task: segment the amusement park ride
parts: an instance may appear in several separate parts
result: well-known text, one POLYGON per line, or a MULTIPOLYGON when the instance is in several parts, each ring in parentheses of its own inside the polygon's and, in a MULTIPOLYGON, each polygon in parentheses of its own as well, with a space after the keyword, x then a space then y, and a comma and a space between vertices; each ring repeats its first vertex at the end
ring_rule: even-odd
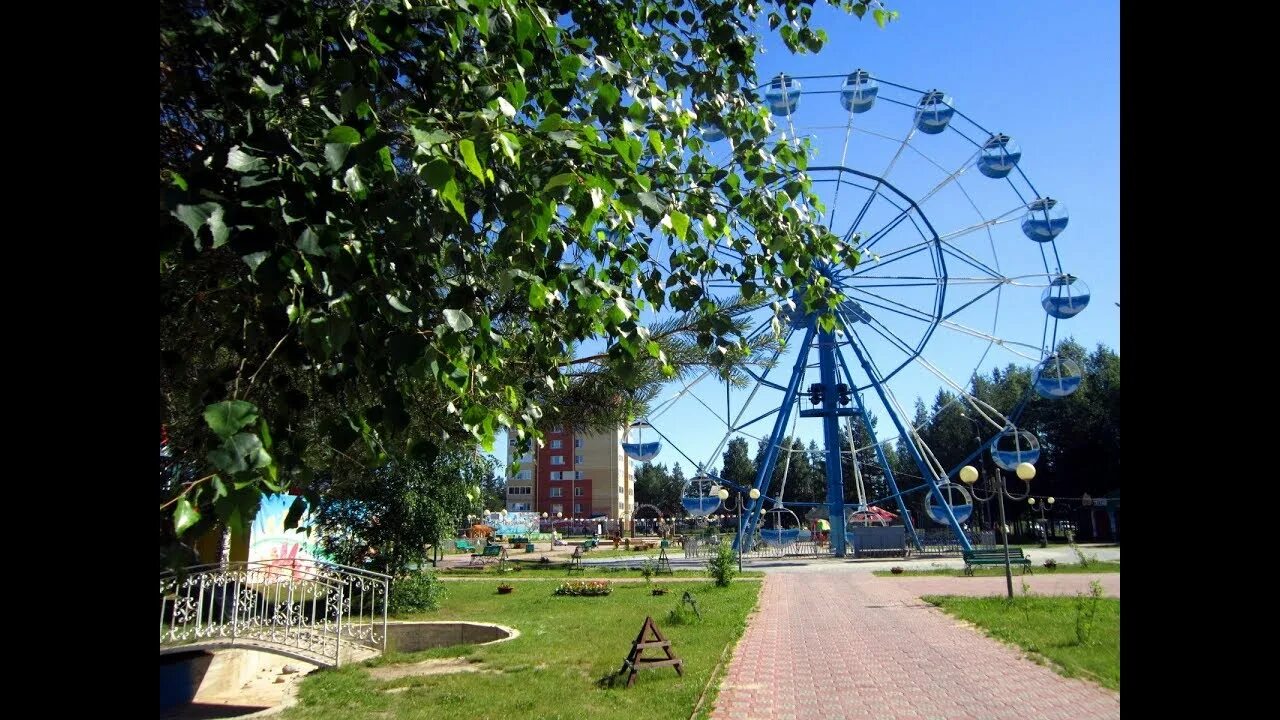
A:
MULTIPOLYGON (((850 520, 885 522, 895 516, 876 506, 893 501, 912 543, 922 545, 904 499, 916 493, 928 493, 927 515, 950 529, 963 549, 973 549, 963 526, 973 511, 973 464, 987 451, 995 465, 1029 484, 1040 452, 1036 436, 1016 424, 1033 393, 1052 400, 1075 393, 1083 379, 1079 363, 1055 353, 1058 323, 1081 313, 1090 300, 1084 282, 1063 270, 1056 241, 1069 223, 1065 204, 1039 191, 1023 170, 1021 149, 1011 136, 987 129, 960 111, 943 91, 913 89, 858 70, 846 75, 776 76, 763 90, 780 142, 814 144, 823 163, 803 168, 825 207, 810 221, 823 224, 861 255, 855 269, 835 257, 821 271, 845 298, 836 308, 834 328, 823 328, 816 313, 805 313, 800 288, 779 316, 768 306, 746 310, 754 327, 748 339, 773 331, 775 318, 782 320, 784 341, 768 362, 746 370, 755 383, 738 391, 740 410, 731 416, 726 385, 725 434, 703 463, 691 458, 671 438, 686 438, 679 428, 696 404, 712 410, 693 387, 714 371, 684 382, 676 394, 654 403, 622 447, 636 461, 653 460, 667 443, 700 469, 686 487, 683 508, 693 517, 707 517, 720 506, 719 488, 755 495, 746 508, 743 534, 779 547, 795 543, 804 531, 792 508, 820 504, 783 501, 792 450, 784 441, 803 419, 820 424, 831 554, 844 557, 850 520), (961 411, 979 427, 977 448, 954 467, 945 467, 925 443, 894 389, 922 387, 926 379, 956 395, 961 411), (998 408, 973 394, 969 379, 1003 359, 1035 366, 1031 387, 1008 407, 998 408), (753 483, 746 487, 706 472, 734 434, 767 440, 753 483), (888 420, 919 474, 894 473, 884 453, 885 439, 874 433, 873 415, 888 420), (889 492, 881 498, 867 498, 864 465, 883 478, 889 492), (856 500, 847 502, 842 457, 851 453, 856 500), (778 497, 766 495, 777 462, 784 468, 778 497), (772 417, 769 434, 751 435, 748 429, 772 417), (855 447, 851 421, 858 423, 868 441, 855 447), (1010 331, 1040 334, 1022 342, 1003 335, 1010 331), (1039 290, 1039 307, 1026 293, 1039 290), (769 377, 778 366, 790 375, 769 377), (644 442, 646 430, 659 438, 644 442)), ((716 144, 726 137, 713 120, 703 125, 702 139, 716 144)), ((736 282, 707 283, 709 293, 737 290, 736 282)), ((723 258, 743 258, 728 245, 717 248, 723 258)), ((751 238, 753 230, 741 222, 734 230, 751 238)))

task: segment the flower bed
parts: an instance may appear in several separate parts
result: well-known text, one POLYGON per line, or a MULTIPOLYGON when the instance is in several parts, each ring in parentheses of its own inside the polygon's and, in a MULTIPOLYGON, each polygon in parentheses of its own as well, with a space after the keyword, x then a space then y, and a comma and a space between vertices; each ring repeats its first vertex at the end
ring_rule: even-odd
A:
POLYGON ((570 581, 562 584, 555 591, 554 595, 575 596, 598 596, 609 595, 612 591, 612 584, 608 581, 570 581))

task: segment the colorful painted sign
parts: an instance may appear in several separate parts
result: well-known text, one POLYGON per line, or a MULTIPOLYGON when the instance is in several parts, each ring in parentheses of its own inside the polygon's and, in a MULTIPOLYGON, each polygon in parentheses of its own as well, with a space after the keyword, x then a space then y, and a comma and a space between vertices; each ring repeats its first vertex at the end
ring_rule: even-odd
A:
POLYGON ((532 534, 540 532, 540 525, 541 517, 539 512, 508 512, 504 514, 500 513, 491 513, 485 516, 485 524, 495 529, 496 534, 508 536, 528 537, 532 534))
POLYGON ((316 535, 308 535, 305 529, 285 530, 284 522, 295 497, 290 495, 263 496, 257 515, 251 527, 248 558, 250 562, 262 562, 267 566, 268 582, 285 580, 291 574, 295 579, 299 579, 299 567, 317 560, 327 561, 316 535))

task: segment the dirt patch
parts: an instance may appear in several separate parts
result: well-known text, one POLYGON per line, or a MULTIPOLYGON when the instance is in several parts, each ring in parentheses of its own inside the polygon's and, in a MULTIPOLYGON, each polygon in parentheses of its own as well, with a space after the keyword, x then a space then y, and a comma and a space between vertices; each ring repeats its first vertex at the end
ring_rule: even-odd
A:
POLYGON ((470 672, 480 672, 481 668, 478 664, 472 663, 463 658, 448 658, 444 659, 429 659, 417 663, 385 666, 368 669, 371 678, 378 680, 391 680, 413 676, 424 676, 450 674, 470 672))

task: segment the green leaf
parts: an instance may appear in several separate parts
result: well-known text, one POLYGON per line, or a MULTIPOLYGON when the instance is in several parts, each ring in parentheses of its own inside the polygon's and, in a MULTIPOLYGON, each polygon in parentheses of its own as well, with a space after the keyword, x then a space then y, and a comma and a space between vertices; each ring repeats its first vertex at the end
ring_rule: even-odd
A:
POLYGON ((604 56, 596 55, 597 60, 608 75, 617 75, 621 73, 621 66, 604 56))
POLYGON ((509 118, 513 118, 516 113, 515 107, 503 97, 499 97, 497 101, 499 108, 503 115, 509 118))
POLYGON ((656 153, 663 155, 666 153, 665 143, 662 138, 659 132, 652 129, 648 131, 648 139, 650 144, 656 153))
POLYGON ((171 181, 173 185, 184 191, 188 191, 188 183, 182 175, 176 172, 171 172, 171 181))
POLYGON ((235 146, 228 152, 227 168, 234 171, 246 173, 261 170, 266 164, 263 159, 251 155, 241 150, 239 146, 235 146))
POLYGON ((178 205, 173 215, 182 221, 191 231, 195 237, 197 250, 201 247, 199 230, 201 226, 208 225, 213 239, 212 247, 217 248, 224 244, 229 234, 229 230, 223 221, 224 212, 222 206, 215 202, 207 202, 196 205, 178 205))
POLYGON ((355 128, 345 125, 341 125, 331 129, 325 137, 326 143, 334 143, 357 144, 363 139, 360 134, 355 128))
POLYGON ((256 420, 258 415, 258 409, 251 403, 240 400, 218 402, 207 406, 203 414, 204 419, 212 431, 224 439, 229 438, 242 428, 256 420))
POLYGON ((258 426, 259 430, 259 434, 264 448, 270 449, 272 445, 272 440, 265 418, 259 418, 258 426))
POLYGON ((485 179, 484 173, 476 155, 474 142, 469 139, 464 139, 459 142, 459 149, 463 157, 464 162, 469 171, 483 183, 485 179))
POLYGON ((651 192, 641 192, 636 194, 641 204, 656 213, 664 213, 666 209, 664 205, 656 194, 651 192))
POLYGON ((225 446, 210 451, 207 456, 209 461, 220 470, 232 475, 245 471, 248 467, 242 455, 235 452, 233 448, 225 446))
POLYGON ((174 514, 175 532, 180 536, 188 529, 199 521, 201 517, 200 513, 196 510, 186 498, 183 498, 178 501, 174 514))
POLYGON ((354 166, 347 170, 344 176, 344 182, 350 192, 358 198, 363 198, 367 193, 367 188, 359 172, 359 168, 354 166))
POLYGON ((335 171, 339 170, 345 163, 346 158, 353 146, 345 143, 330 143, 325 145, 324 155, 330 170, 335 171))
POLYGON ((414 140, 417 145, 430 147, 429 146, 447 143, 453 140, 453 136, 441 130, 423 130, 415 127, 411 129, 414 140))
POLYGON ((267 95, 269 99, 280 93, 284 85, 271 85, 259 76, 255 76, 252 81, 257 89, 267 95))
POLYGON ((545 307, 547 303, 547 292, 546 287, 539 282, 535 281, 531 284, 528 296, 529 305, 533 309, 541 309, 545 307))
POLYGON ((464 204, 458 196, 458 188, 454 179, 450 178, 445 182, 444 186, 440 189, 440 193, 443 198, 450 203, 455 210, 465 221, 467 217, 464 204))
POLYGON ((523 44, 525 39, 528 38, 533 31, 533 22, 528 10, 521 8, 516 17, 516 43, 519 45, 523 44))
POLYGON ((384 146, 378 149, 377 156, 381 165, 382 172, 393 176, 397 173, 389 147, 384 146))
POLYGON ((270 254, 269 252, 265 251, 258 252, 245 255, 241 258, 249 267, 252 274, 270 254))
POLYGON ((453 309, 444 309, 443 314, 445 319, 450 328, 457 332, 462 332, 473 327, 473 323, 470 317, 466 313, 461 310, 453 309))
POLYGON ((284 521, 284 528, 287 530, 295 529, 306 509, 306 502, 303 496, 298 495, 292 503, 284 521))
POLYGON ((452 180, 454 176, 452 164, 445 159, 436 157, 421 167, 420 174, 430 187, 437 189, 442 189, 448 181, 452 180))
POLYGON ((873 17, 877 25, 882 29, 886 26, 889 18, 888 12, 878 8, 873 10, 873 17))
POLYGON ((260 468, 270 463, 270 457, 264 450, 262 441, 257 435, 249 433, 238 433, 228 440, 224 446, 239 457, 246 459, 249 467, 260 468))
POLYGON ((403 313, 409 313, 413 311, 393 295, 387 293, 386 298, 391 307, 403 313))
POLYGON ((573 173, 563 173, 552 177, 543 188, 544 191, 549 190, 575 182, 577 179, 577 175, 573 173))
POLYGON ((689 217, 680 211, 672 210, 669 214, 671 221, 672 229, 680 240, 685 240, 690 221, 689 217))
POLYGON ((318 256, 323 256, 324 253, 319 244, 319 236, 309 227, 304 230, 296 243, 296 247, 302 252, 309 255, 318 256))
POLYGON ((503 132, 498 135, 498 143, 505 157, 519 167, 520 161, 516 148, 513 135, 503 132))

